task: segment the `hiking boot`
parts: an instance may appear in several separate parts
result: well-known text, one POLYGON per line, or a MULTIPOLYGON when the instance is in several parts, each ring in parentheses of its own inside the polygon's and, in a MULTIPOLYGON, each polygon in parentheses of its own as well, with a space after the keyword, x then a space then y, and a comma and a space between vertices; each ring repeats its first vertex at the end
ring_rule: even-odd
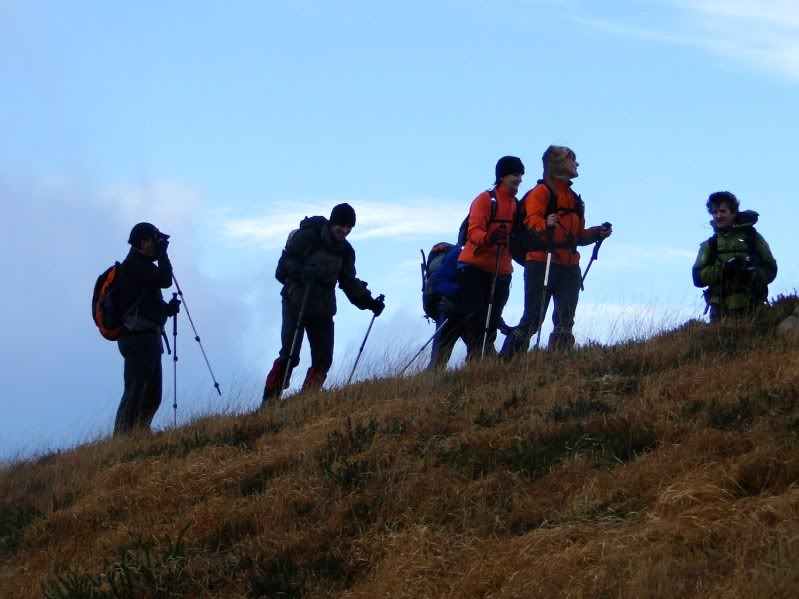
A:
MULTIPOLYGON (((275 360, 272 368, 267 376, 263 395, 262 406, 266 404, 268 401, 277 397, 280 391, 280 386, 285 375, 287 361, 281 358, 275 360)), ((287 380, 285 388, 289 387, 289 380, 287 380)))
POLYGON ((327 377, 327 373, 318 369, 312 367, 308 369, 302 388, 302 392, 321 389, 327 377))

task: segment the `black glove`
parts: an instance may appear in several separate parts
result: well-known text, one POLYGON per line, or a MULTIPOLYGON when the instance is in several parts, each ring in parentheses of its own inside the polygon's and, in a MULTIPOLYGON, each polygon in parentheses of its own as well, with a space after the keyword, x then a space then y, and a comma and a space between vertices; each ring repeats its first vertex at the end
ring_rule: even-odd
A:
POLYGON ((172 298, 167 304, 167 316, 170 317, 174 316, 179 313, 181 301, 176 298, 172 298))
POLYGON ((314 283, 318 277, 320 273, 318 266, 312 264, 304 265, 301 275, 301 282, 306 285, 314 283))
POLYGON ((379 297, 372 299, 368 307, 368 309, 372 311, 376 317, 381 315, 384 309, 385 309, 384 296, 379 296, 379 297))
POLYGON ((506 230, 502 229, 497 229, 489 234, 488 241, 490 246, 506 245, 508 240, 508 234, 506 230))

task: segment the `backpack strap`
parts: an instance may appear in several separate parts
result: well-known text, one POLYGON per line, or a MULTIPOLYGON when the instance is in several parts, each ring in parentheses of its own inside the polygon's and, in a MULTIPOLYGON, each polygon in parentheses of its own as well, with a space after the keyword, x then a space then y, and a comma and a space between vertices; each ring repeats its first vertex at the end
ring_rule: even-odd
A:
POLYGON ((489 219, 488 224, 490 224, 496 220, 497 205, 497 200, 495 190, 492 188, 486 191, 490 192, 489 193, 491 205, 490 203, 490 215, 489 219))

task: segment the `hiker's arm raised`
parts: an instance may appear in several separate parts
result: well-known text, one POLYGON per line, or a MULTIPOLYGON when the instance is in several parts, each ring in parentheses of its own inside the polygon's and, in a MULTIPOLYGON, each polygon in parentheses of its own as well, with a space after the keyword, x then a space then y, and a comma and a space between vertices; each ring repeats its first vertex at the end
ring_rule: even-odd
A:
POLYGON ((173 268, 167 254, 159 256, 155 269, 151 263, 143 263, 137 260, 128 260, 126 266, 126 273, 132 283, 138 287, 156 287, 164 289, 171 287, 172 283, 173 268))

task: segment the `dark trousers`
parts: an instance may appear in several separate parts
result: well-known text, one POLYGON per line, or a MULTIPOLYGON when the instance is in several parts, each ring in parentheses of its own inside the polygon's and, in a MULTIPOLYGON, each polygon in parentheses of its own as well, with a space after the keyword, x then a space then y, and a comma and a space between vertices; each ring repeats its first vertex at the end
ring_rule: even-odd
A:
MULTIPOLYGON (((292 369, 299 364, 300 349, 306 333, 309 340, 311 352, 311 368, 321 373, 327 373, 332 367, 334 347, 334 323, 332 317, 304 317, 294 351, 295 358, 292 362, 292 369)), ((298 322, 300 306, 283 298, 282 303, 282 320, 280 357, 288 362, 292 342, 298 322)))
MULTIPOLYGON (((554 307, 553 318, 554 330, 549 339, 549 348, 571 348, 575 342, 572 332, 582 279, 581 271, 579 265, 566 265, 551 264, 544 306, 545 313, 549 304, 550 298, 554 298, 554 307)), ((538 261, 526 261, 524 274, 525 286, 524 314, 516 327, 516 334, 507 335, 500 352, 501 357, 509 359, 518 352, 528 350, 530 339, 538 332, 546 263, 538 261)))
POLYGON ((494 346, 503 309, 509 298, 511 275, 497 275, 492 298, 491 290, 494 273, 470 266, 464 266, 458 270, 460 286, 460 311, 464 318, 458 323, 458 330, 467 347, 467 361, 479 359, 482 353, 483 339, 487 331, 486 346, 486 356, 496 356, 496 350, 494 346), (491 307, 490 320, 486 328, 486 321, 490 305, 491 307))
POLYGON ((454 314, 449 316, 442 313, 436 321, 436 333, 432 342, 432 347, 430 363, 428 368, 432 370, 446 367, 456 344, 461 334, 463 320, 462 316, 454 314))
POLYGON ((157 332, 121 336, 118 340, 118 348, 124 359, 124 392, 115 418, 114 434, 125 433, 139 428, 148 430, 161 402, 162 386, 162 368, 161 364, 162 348, 160 338, 157 332))

